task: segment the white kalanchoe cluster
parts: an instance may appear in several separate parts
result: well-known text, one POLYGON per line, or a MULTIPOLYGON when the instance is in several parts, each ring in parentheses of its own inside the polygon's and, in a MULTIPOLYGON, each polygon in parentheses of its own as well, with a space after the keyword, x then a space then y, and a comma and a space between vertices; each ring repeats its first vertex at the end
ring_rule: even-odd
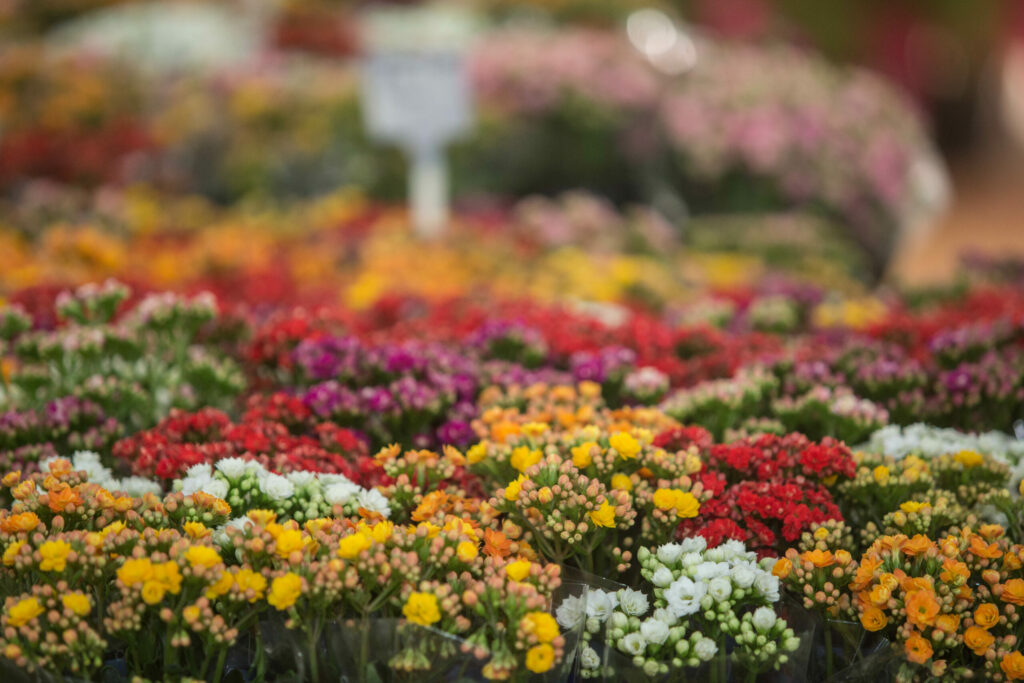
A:
POLYGON ((1000 462, 1011 465, 1024 461, 1024 441, 1004 433, 995 431, 976 434, 966 433, 953 429, 941 428, 921 423, 903 427, 893 425, 875 431, 867 442, 859 449, 875 453, 882 453, 900 459, 912 454, 926 459, 963 451, 972 451, 989 456, 1000 462))
POLYGON ((571 597, 558 606, 555 612, 562 627, 571 628, 585 620, 586 645, 581 660, 583 677, 615 674, 605 669, 592 644, 602 631, 605 646, 624 655, 647 676, 659 676, 683 668, 699 666, 725 653, 754 673, 780 668, 801 643, 784 619, 777 616, 773 606, 780 598, 780 582, 741 542, 731 541, 710 550, 702 537, 664 545, 652 551, 642 547, 638 553, 643 578, 649 582, 648 592, 623 588, 615 593, 591 590, 585 598, 571 597), (719 652, 726 642, 731 644, 729 653, 719 652))
POLYGON ((203 463, 191 467, 183 478, 174 481, 173 490, 189 495, 199 491, 224 499, 237 514, 256 509, 274 510, 280 520, 293 519, 300 522, 334 514, 334 506, 341 506, 344 515, 356 515, 359 507, 389 518, 390 510, 387 498, 376 489, 365 489, 340 474, 325 474, 301 471, 281 475, 269 472, 260 463, 239 458, 225 458, 212 465, 203 463))
MULTIPOLYGON (((73 470, 86 473, 89 482, 95 483, 113 493, 122 493, 138 498, 148 493, 160 494, 161 490, 159 483, 142 477, 132 476, 120 479, 113 476, 113 472, 102 464, 99 454, 92 451, 77 451, 71 457, 66 459, 71 462, 73 470)), ((41 471, 48 471, 50 463, 59 458, 49 458, 40 462, 41 471)))

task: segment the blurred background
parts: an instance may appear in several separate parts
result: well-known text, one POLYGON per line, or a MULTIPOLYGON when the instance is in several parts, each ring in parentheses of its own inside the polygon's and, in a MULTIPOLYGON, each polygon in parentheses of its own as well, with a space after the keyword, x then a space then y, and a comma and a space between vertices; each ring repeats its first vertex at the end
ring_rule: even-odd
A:
MULTIPOLYGON (((510 235, 532 260, 568 245, 657 255, 684 248, 688 277, 728 284, 749 271, 749 262, 716 260, 717 255, 753 252, 754 258, 856 289, 882 285, 952 286, 969 272, 1019 279, 1024 252, 1024 4, 1008 0, 867 0, 822 8, 817 0, 477 0, 426 4, 309 0, 0 0, 0 295, 43 282, 70 283, 109 273, 159 286, 247 274, 248 297, 271 297, 282 288, 319 282, 331 270, 350 268, 343 295, 349 305, 378 296, 422 264, 392 235, 401 233, 408 178, 407 158, 399 148, 368 133, 365 69, 369 56, 390 51, 454 55, 471 95, 473 118, 445 150, 454 212, 449 235, 510 235), (382 11, 393 19, 384 40, 367 28, 382 11), (277 245, 303 235, 285 254, 277 245)), ((634 265, 619 265, 615 276, 647 297, 653 289, 634 265)), ((474 260, 473 243, 466 242, 462 262, 474 260)))

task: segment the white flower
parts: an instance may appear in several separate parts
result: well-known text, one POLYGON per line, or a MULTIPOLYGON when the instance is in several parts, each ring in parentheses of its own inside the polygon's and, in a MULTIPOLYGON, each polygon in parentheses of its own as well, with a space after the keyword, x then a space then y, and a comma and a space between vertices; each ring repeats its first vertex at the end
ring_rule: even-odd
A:
POLYGON ((376 489, 361 490, 357 495, 356 499, 359 506, 365 509, 379 514, 386 518, 390 517, 390 509, 388 499, 376 489))
POLYGON ((657 587, 664 588, 671 584, 674 579, 673 572, 666 567, 660 566, 654 573, 651 578, 651 583, 657 587))
POLYGON ((595 618, 603 622, 609 617, 616 606, 617 601, 613 593, 607 592, 600 590, 589 590, 587 594, 586 613, 588 617, 595 618))
POLYGON ((694 651, 697 657, 702 661, 709 661, 714 657, 718 650, 717 645, 714 640, 705 637, 698 640, 694 646, 694 651))
POLYGON ((665 608, 657 608, 652 614, 651 618, 662 621, 669 626, 673 626, 677 621, 675 615, 669 610, 665 608))
POLYGON ((771 603, 777 602, 780 598, 780 580, 775 576, 769 573, 761 571, 757 575, 755 581, 755 588, 771 603))
POLYGON ((221 479, 214 479, 210 478, 200 489, 202 492, 217 498, 223 499, 227 497, 230 488, 228 483, 221 479))
POLYGON ((592 647, 586 646, 581 655, 581 664, 584 669, 597 669, 600 665, 601 662, 600 657, 596 651, 592 647))
POLYGON ((286 474, 285 477, 293 484, 297 487, 304 487, 316 480, 316 473, 307 471, 294 471, 286 474))
POLYGON ((709 549, 704 553, 705 560, 717 563, 724 562, 728 559, 725 552, 721 546, 715 548, 709 549))
POLYGON ((727 577, 716 577, 708 582, 707 593, 718 602, 725 601, 731 595, 732 589, 732 583, 727 577))
POLYGON ((746 589, 753 585, 758 572, 763 571, 758 568, 752 566, 748 564, 738 564, 732 568, 731 573, 732 580, 737 587, 746 589))
POLYGON ((770 631, 776 622, 776 615, 773 609, 766 607, 759 607, 753 614, 751 619, 754 626, 757 630, 763 633, 770 631))
POLYGON ((728 557, 733 558, 746 557, 747 551, 744 543, 738 540, 730 539, 719 546, 728 557))
POLYGON ((211 466, 207 463, 199 463, 188 468, 186 472, 186 477, 191 478, 208 478, 212 476, 212 471, 211 466))
POLYGON ((695 536, 684 539, 681 544, 683 552, 703 552, 707 547, 707 543, 705 538, 701 536, 695 536))
POLYGON ((135 497, 141 497, 148 493, 160 494, 161 490, 159 483, 147 479, 143 477, 131 476, 119 480, 113 488, 126 494, 135 497))
POLYGON ((678 561, 683 553, 683 549, 682 545, 675 543, 669 543, 659 547, 656 554, 659 561, 666 565, 671 565, 678 561))
POLYGON ((634 656, 643 654, 647 644, 643 636, 639 632, 635 632, 626 635, 619 641, 618 646, 620 650, 634 656))
POLYGON ((702 582, 695 582, 688 577, 680 577, 665 590, 664 597, 668 607, 676 617, 680 618, 697 612, 700 608, 700 601, 706 593, 707 585, 702 582))
POLYGON ((563 629, 568 630, 572 630, 578 627, 585 617, 587 605, 587 600, 585 596, 569 596, 556 608, 556 620, 563 629))
POLYGON ((682 555, 681 562, 684 567, 691 568, 701 564, 704 560, 700 552, 690 552, 682 555))
POLYGON ((271 473, 259 480, 259 486, 262 493, 274 500, 284 500, 290 498, 294 493, 294 485, 283 476, 272 474, 271 473))
MULTIPOLYGON (((180 481, 180 490, 185 496, 189 496, 203 489, 213 478, 209 476, 203 477, 187 477, 178 481, 180 481)), ((177 482, 175 488, 178 488, 177 482)))
POLYGON ((642 616, 647 612, 649 605, 647 596, 641 591, 628 589, 619 591, 618 599, 621 609, 628 615, 637 617, 642 616))
POLYGON ((694 578, 705 581, 722 576, 728 576, 730 573, 730 565, 726 562, 704 562, 696 567, 694 571, 694 578))
POLYGON ((641 623, 640 631, 644 639, 649 643, 660 644, 664 643, 669 634, 669 626, 662 621, 657 619, 650 618, 641 623))
POLYGON ((245 473, 247 468, 250 464, 254 464, 258 465, 258 463, 251 463, 241 458, 235 457, 220 459, 215 465, 216 469, 229 479, 234 480, 242 477, 245 473))
POLYGON ((324 499, 331 505, 345 505, 350 499, 361 491, 360 487, 356 484, 346 479, 346 480, 328 484, 324 492, 324 499))

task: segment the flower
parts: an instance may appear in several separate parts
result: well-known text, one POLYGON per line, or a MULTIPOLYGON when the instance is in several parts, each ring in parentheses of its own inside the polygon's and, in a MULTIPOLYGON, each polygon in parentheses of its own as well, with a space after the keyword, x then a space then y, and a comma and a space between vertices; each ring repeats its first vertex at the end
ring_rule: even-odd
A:
POLYGON ((596 526, 610 528, 615 527, 615 508, 606 501, 603 501, 600 507, 596 510, 590 512, 589 515, 596 526))
POLYGON ((516 501, 519 497, 521 491, 521 487, 526 478, 522 473, 517 479, 512 481, 505 487, 504 494, 504 498, 509 501, 516 501))
POLYGON ((302 583, 301 577, 294 573, 290 572, 276 578, 272 581, 269 593, 267 597, 267 602, 278 610, 284 610, 289 608, 294 605, 301 593, 302 583))
POLYGON ((280 558, 285 559, 289 558, 293 552, 300 551, 304 548, 304 541, 301 530, 296 529, 286 529, 277 535, 275 542, 276 553, 280 558))
POLYGON ((582 469, 590 465, 592 461, 592 457, 591 452, 593 448, 597 447, 597 444, 593 442, 586 442, 570 449, 571 451, 573 464, 578 468, 582 469))
POLYGON ((641 616, 645 614, 649 607, 649 602, 647 596, 642 591, 629 589, 619 591, 619 604, 621 609, 629 616, 641 616))
POLYGON ((621 473, 617 473, 611 477, 611 488, 615 490, 632 491, 633 487, 633 483, 629 476, 621 473))
POLYGON ((934 594, 929 590, 915 590, 908 595, 905 602, 908 622, 920 628, 932 625, 941 608, 934 594))
POLYGON ((534 673, 544 673, 550 670, 554 664, 554 648, 549 644, 545 643, 531 647, 527 652, 526 659, 526 666, 528 670, 534 673))
POLYGON ((415 624, 423 626, 429 626, 441 620, 437 598, 433 594, 421 592, 412 592, 406 602, 402 611, 407 620, 415 624))
POLYGON ((619 640, 618 646, 622 651, 634 656, 641 655, 646 648, 647 643, 643 635, 639 632, 634 632, 628 634, 619 640))
POLYGON ((880 630, 887 625, 888 619, 883 611, 877 607, 869 604, 862 612, 860 616, 860 621, 863 627, 868 631, 875 632, 880 630))
POLYGON ((656 569, 651 578, 651 583, 657 587, 662 588, 668 587, 674 579, 673 572, 666 567, 662 566, 656 569))
POLYGON ((983 460, 983 456, 977 452, 970 450, 963 450, 956 453, 953 460, 967 468, 972 468, 982 464, 983 460))
POLYGON ((970 626, 964 633, 964 644, 977 655, 984 656, 995 640, 994 636, 986 630, 978 626, 970 626))
POLYGON ((206 546, 190 546, 184 555, 186 559, 192 567, 200 566, 209 568, 219 564, 222 560, 218 552, 213 548, 206 546))
POLYGON ((781 579, 787 578, 792 572, 793 566, 791 561, 784 557, 782 557, 776 561, 772 569, 772 574, 781 579))
POLYGON ((890 471, 888 467, 882 465, 878 465, 872 470, 872 474, 875 481, 880 484, 885 484, 888 480, 890 475, 890 471))
POLYGON ((974 613, 974 619, 977 626, 984 629, 989 629, 998 623, 1000 617, 998 608, 993 603, 983 603, 977 607, 974 613))
POLYGON ((549 643, 559 636, 559 629, 556 620, 549 614, 545 612, 531 612, 524 616, 520 623, 520 627, 527 633, 531 633, 535 635, 540 643, 549 643))
POLYGON ((1000 663, 1000 668, 1007 677, 1008 680, 1024 680, 1024 656, 1019 652, 1015 651, 1007 654, 1003 657, 1000 663))
POLYGON ((558 624, 563 628, 571 631, 581 624, 586 617, 587 601, 587 596, 569 596, 562 601, 555 611, 558 624))
POLYGON ((52 571, 61 572, 65 570, 67 558, 71 550, 71 545, 61 539, 57 541, 46 541, 40 546, 39 551, 42 558, 39 566, 40 570, 45 572, 52 571))
POLYGON ((609 438, 609 445, 616 450, 623 459, 635 459, 640 451, 641 447, 640 443, 631 435, 625 432, 617 432, 609 438))
POLYGON ((2 558, 3 566, 13 566, 16 558, 20 552, 21 548, 26 545, 26 541, 20 540, 14 542, 5 549, 2 558))
POLYGON ((656 555, 660 563, 667 565, 671 565, 678 561, 683 553, 683 545, 678 543, 667 543, 657 548, 656 555))
POLYGON ((802 553, 799 557, 802 562, 807 562, 818 568, 824 568, 833 565, 835 561, 833 554, 827 550, 823 551, 819 549, 814 550, 802 553))
POLYGON ((470 541, 461 541, 456 548, 456 554, 460 560, 467 563, 470 562, 477 557, 479 552, 477 543, 470 541))
POLYGON ((752 622, 755 628, 762 632, 767 632, 776 624, 776 615, 774 610, 768 607, 759 607, 754 612, 752 618, 752 622))
POLYGON ((79 616, 86 616, 91 610, 92 606, 89 597, 80 592, 72 592, 61 597, 63 606, 79 616))
POLYGON ((668 637, 670 629, 669 625, 662 621, 651 617, 642 622, 640 628, 640 632, 646 642, 661 645, 668 637))
POLYGON ((677 579, 665 590, 664 597, 668 607, 678 619, 696 612, 700 609, 700 601, 707 592, 707 584, 703 582, 695 582, 688 577, 684 576, 677 579))
POLYGON ((540 450, 531 449, 526 446, 518 446, 513 451, 510 457, 509 462, 511 466, 520 472, 524 472, 530 467, 539 462, 542 458, 542 454, 540 450))
POLYGON ((529 560, 520 559, 512 562, 505 566, 506 575, 514 581, 521 582, 530 575, 532 564, 529 560))
POLYGON ((917 634, 915 634, 905 641, 905 651, 907 659, 912 662, 918 664, 922 664, 932 657, 933 651, 932 647, 929 641, 917 634))
POLYGON ((369 549, 373 544, 372 539, 366 534, 362 532, 357 532, 344 537, 339 542, 339 548, 337 552, 339 556, 345 559, 352 559, 356 557, 365 550, 369 549))
POLYGON ((910 513, 918 512, 922 509, 932 507, 929 502, 906 501, 900 505, 900 508, 903 512, 910 513))
POLYGON ((23 598, 8 610, 8 624, 14 628, 18 628, 33 620, 45 611, 43 607, 35 597, 23 598))
POLYGON ((1003 584, 1003 590, 1000 596, 1002 601, 1011 603, 1020 606, 1024 606, 1024 579, 1010 579, 1003 584))
POLYGON ((717 644, 713 639, 704 637, 697 641, 694 647, 694 652, 700 661, 709 661, 717 654, 718 650, 717 644))
POLYGON ((586 616, 597 619, 602 622, 606 621, 611 615, 617 604, 615 594, 599 590, 592 589, 588 591, 586 599, 586 616))

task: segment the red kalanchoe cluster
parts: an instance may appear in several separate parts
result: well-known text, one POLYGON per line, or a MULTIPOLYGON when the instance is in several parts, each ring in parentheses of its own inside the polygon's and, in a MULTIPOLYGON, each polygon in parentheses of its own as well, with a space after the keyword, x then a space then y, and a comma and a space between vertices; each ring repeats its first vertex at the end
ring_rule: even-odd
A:
POLYGON ((842 443, 827 437, 817 444, 798 433, 784 435, 764 434, 729 444, 719 444, 706 449, 704 457, 708 468, 726 473, 730 482, 749 480, 767 481, 793 477, 805 477, 812 480, 828 482, 833 477, 854 477, 856 466, 848 447, 842 443))
POLYGON ((687 450, 692 446, 696 446, 698 450, 704 451, 713 445, 713 436, 709 431, 699 426, 685 426, 668 429, 658 434, 653 441, 652 446, 671 452, 677 452, 683 450, 687 450))
POLYGON ((308 433, 294 434, 286 424, 259 418, 259 410, 250 410, 243 422, 235 424, 222 412, 207 408, 194 413, 175 411, 155 427, 119 441, 113 446, 113 454, 124 461, 135 475, 174 479, 182 476, 189 467, 202 463, 214 463, 226 457, 240 457, 256 461, 272 472, 305 471, 339 473, 358 483, 379 483, 381 475, 380 469, 369 456, 366 444, 354 433, 329 423, 310 424, 308 433))

